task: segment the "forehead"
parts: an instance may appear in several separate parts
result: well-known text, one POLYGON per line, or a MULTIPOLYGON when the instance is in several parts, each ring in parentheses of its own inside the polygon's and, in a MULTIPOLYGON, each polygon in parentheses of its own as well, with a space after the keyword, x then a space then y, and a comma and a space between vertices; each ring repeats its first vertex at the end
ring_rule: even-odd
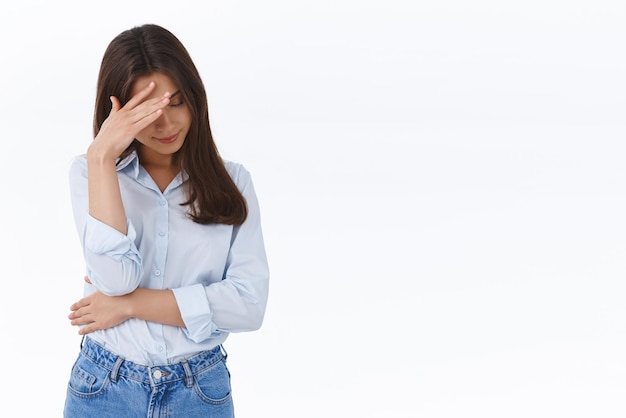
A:
POLYGON ((138 78, 134 83, 131 90, 131 96, 135 95, 142 89, 148 86, 150 82, 155 82, 155 87, 148 98, 157 97, 161 96, 167 92, 173 93, 179 89, 172 79, 166 75, 159 73, 152 73, 151 75, 138 78))

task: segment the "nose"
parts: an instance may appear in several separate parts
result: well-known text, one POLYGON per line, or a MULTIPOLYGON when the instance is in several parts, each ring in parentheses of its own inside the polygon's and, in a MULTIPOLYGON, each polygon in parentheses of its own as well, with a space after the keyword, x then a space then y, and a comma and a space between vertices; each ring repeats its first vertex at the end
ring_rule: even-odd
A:
POLYGON ((164 130, 169 126, 171 122, 169 113, 168 112, 169 110, 166 106, 163 110, 162 114, 158 117, 154 123, 155 128, 158 130, 164 130))

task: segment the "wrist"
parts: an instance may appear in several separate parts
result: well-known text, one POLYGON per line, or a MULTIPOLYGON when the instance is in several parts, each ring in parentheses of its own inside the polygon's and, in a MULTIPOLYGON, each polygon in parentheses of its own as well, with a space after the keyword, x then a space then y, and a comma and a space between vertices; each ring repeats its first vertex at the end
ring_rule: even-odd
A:
POLYGON ((124 296, 124 302, 123 314, 126 320, 137 317, 136 316, 135 307, 135 299, 136 301, 135 293, 138 291, 136 290, 131 293, 124 296))
POLYGON ((117 157, 108 152, 100 146, 96 140, 88 147, 86 155, 88 163, 97 164, 106 164, 111 163, 115 164, 117 157))

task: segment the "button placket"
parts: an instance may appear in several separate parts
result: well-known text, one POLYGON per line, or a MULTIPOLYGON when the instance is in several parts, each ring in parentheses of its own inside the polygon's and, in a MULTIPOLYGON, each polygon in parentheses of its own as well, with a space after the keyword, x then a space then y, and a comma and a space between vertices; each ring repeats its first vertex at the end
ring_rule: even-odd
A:
POLYGON ((167 240, 163 239, 166 235, 164 228, 165 226, 166 229, 169 215, 168 200, 163 194, 159 200, 158 204, 162 207, 159 211, 158 220, 159 225, 161 225, 157 234, 161 239, 157 240, 155 255, 155 267, 153 273, 155 277, 161 279, 164 273, 165 264, 165 260, 167 252, 167 240))

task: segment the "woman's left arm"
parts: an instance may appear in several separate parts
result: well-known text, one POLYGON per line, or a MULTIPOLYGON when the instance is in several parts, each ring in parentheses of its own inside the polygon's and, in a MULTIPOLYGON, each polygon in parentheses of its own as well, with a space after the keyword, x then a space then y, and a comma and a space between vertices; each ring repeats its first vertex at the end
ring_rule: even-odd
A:
MULTIPOLYGON (((79 334, 83 335, 98 330, 111 328, 131 318, 139 318, 147 321, 182 327, 185 326, 172 290, 162 290, 142 288, 138 288, 129 294, 118 296, 109 296, 97 291, 71 305, 71 312, 68 317, 74 326, 83 326, 79 330, 79 334)), ((90 284, 89 279, 85 276, 85 280, 90 284)))
POLYGON ((172 289, 176 298, 185 327, 185 333, 192 341, 199 342, 221 333, 235 333, 258 330, 261 326, 265 315, 269 286, 269 268, 263 238, 259 205, 250 173, 241 165, 230 165, 231 174, 247 203, 248 213, 245 223, 233 227, 229 250, 225 262, 222 280, 207 284, 197 284, 172 289))

